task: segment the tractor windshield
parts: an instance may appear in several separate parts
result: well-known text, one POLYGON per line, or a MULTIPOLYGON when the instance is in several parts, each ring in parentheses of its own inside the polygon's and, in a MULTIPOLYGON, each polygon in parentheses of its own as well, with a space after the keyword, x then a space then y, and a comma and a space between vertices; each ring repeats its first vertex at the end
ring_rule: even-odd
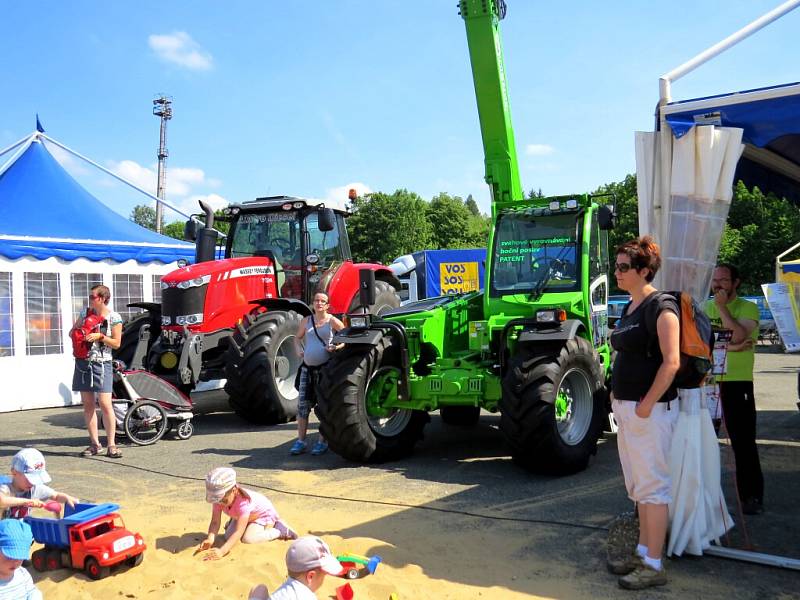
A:
POLYGON ((232 225, 229 235, 230 241, 230 257, 270 256, 283 265, 301 266, 301 246, 300 221, 296 212, 279 211, 281 212, 241 213, 232 225))
POLYGON ((576 258, 577 236, 576 213, 571 213, 543 216, 535 216, 521 212, 510 212, 499 215, 494 241, 491 284, 491 295, 496 296, 507 294, 532 293, 537 295, 546 291, 573 291, 579 288, 578 265, 576 258))

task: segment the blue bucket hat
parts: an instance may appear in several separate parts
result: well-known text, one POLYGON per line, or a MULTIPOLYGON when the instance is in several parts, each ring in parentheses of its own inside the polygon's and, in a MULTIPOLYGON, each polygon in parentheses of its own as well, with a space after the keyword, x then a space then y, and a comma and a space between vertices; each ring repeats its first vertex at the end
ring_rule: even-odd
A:
POLYGON ((7 558, 13 560, 25 560, 29 558, 31 545, 33 541, 32 531, 29 525, 23 521, 16 519, 4 519, 0 521, 0 552, 7 558))

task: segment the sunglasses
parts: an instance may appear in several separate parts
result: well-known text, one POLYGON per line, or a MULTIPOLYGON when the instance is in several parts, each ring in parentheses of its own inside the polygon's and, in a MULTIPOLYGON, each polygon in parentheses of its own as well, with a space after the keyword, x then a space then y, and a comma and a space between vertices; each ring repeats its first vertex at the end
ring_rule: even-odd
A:
POLYGON ((91 300, 93 300, 101 298, 102 297, 95 295, 91 295, 91 294, 87 297, 91 300))
POLYGON ((625 273, 632 269, 635 269, 632 264, 628 263, 617 263, 619 262, 615 263, 615 270, 619 271, 621 273, 625 273))

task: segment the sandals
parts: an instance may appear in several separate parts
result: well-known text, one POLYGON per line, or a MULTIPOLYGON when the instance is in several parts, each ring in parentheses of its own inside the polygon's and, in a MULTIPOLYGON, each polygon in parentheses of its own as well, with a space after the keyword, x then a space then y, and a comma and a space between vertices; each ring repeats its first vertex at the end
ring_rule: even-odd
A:
POLYGON ((80 454, 81 457, 88 457, 95 456, 99 454, 103 451, 103 447, 98 445, 97 447, 93 444, 83 450, 80 454))
POLYGON ((110 458, 116 458, 114 459, 122 458, 122 452, 115 446, 109 446, 107 450, 107 452, 106 456, 110 458))

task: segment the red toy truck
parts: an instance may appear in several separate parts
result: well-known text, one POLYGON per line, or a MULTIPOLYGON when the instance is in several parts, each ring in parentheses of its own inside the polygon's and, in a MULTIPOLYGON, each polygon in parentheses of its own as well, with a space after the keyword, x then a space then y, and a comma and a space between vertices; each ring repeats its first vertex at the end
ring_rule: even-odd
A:
POLYGON ((146 546, 141 536, 126 529, 120 515, 116 512, 119 508, 118 504, 105 503, 101 504, 76 504, 74 508, 65 505, 65 516, 60 519, 26 517, 25 521, 31 526, 34 539, 46 547, 34 551, 31 558, 32 565, 39 571, 68 567, 85 571, 90 578, 97 580, 107 576, 112 566, 124 562, 134 567, 141 563, 146 546))

